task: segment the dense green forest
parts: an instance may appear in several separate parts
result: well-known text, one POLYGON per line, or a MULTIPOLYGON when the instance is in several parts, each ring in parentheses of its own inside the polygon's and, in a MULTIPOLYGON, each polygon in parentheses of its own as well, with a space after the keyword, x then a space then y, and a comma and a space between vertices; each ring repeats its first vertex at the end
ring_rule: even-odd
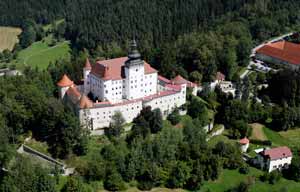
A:
POLYGON ((58 19, 65 19, 65 22, 56 29, 56 35, 71 40, 74 53, 86 47, 93 58, 111 58, 126 54, 128 40, 134 37, 138 40, 141 51, 146 60, 156 67, 167 77, 171 77, 179 73, 185 77, 197 81, 206 81, 213 78, 217 70, 221 71, 230 79, 237 79, 233 77, 238 70, 238 66, 242 67, 246 65, 250 48, 254 45, 269 38, 292 30, 298 27, 298 12, 300 5, 299 1, 262 0, 252 0, 244 1, 236 0, 226 1, 218 0, 156 1, 145 1, 141 3, 137 0, 100 1, 96 0, 49 1, 45 0, 40 2, 28 1, 17 2, 5 0, 0 3, 1 12, 0 17, 0 25, 10 25, 23 27, 24 32, 21 36, 21 47, 26 47, 43 36, 40 25, 53 22, 58 19))
MULTIPOLYGON (((31 132, 34 139, 46 143, 52 156, 63 160, 83 156, 88 153, 89 133, 80 128, 76 114, 57 99, 57 90, 54 85, 65 72, 75 81, 80 80, 84 61, 88 55, 92 61, 126 55, 128 41, 134 37, 138 40, 143 57, 164 75, 171 77, 180 74, 193 81, 201 83, 213 80, 217 71, 223 72, 228 80, 234 80, 242 94, 242 98, 238 99, 225 95, 218 89, 214 92, 204 92, 200 95, 206 104, 196 97, 188 96, 187 117, 183 121, 176 110, 163 122, 160 110, 145 108, 134 121, 132 131, 124 136, 122 115, 116 114, 103 144, 96 152, 77 167, 75 176, 67 179, 60 191, 93 191, 93 183, 101 181, 104 188, 113 191, 123 190, 130 185, 146 190, 159 186, 197 190, 206 182, 218 179, 223 169, 238 169, 246 173, 248 169, 236 145, 219 142, 213 146, 209 146, 202 127, 208 123, 208 113, 215 113, 215 123, 224 124, 229 138, 236 140, 251 135, 250 123, 259 122, 276 131, 288 130, 300 125, 299 93, 300 85, 298 72, 283 71, 278 74, 253 74, 243 80, 239 79, 239 71, 248 64, 251 47, 274 36, 299 28, 300 2, 295 0, 188 0, 184 1, 160 0, 116 0, 112 1, 102 0, 26 0, 22 1, 2 0, 0 4, 0 25, 19 26, 23 29, 20 41, 13 52, 6 51, 0 55, 8 64, 17 55, 19 50, 25 48, 47 35, 43 28, 44 24, 52 24, 54 38, 71 40, 72 56, 71 61, 62 60, 52 64, 45 70, 25 68, 23 77, 0 77, 0 168, 8 168, 8 172, 0 171, 0 191, 58 191, 60 178, 55 170, 45 170, 27 159, 15 154, 15 150, 31 132), (256 90, 257 85, 266 83, 270 85, 268 89, 256 90), (65 19, 58 27, 54 22, 59 19, 65 19), (255 96, 262 98, 262 104, 256 101, 255 96), (173 128, 180 123, 181 129, 173 128), (255 95, 250 98, 250 91, 255 95), (278 86, 284 88, 279 91, 278 86)), ((299 181, 300 165, 296 160, 284 177, 299 181)))

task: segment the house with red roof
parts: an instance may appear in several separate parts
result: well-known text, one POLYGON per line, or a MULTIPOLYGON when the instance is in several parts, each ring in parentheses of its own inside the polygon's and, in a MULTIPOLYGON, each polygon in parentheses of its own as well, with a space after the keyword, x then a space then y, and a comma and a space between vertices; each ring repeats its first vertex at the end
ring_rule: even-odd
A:
POLYGON ((256 58, 263 61, 268 63, 279 64, 294 69, 298 69, 300 64, 300 44, 288 42, 283 40, 284 41, 272 42, 274 43, 269 43, 263 46, 256 51, 256 58))
POLYGON ((143 107, 150 105, 152 109, 159 108, 164 118, 176 108, 186 104, 186 91, 187 87, 196 88, 196 84, 189 81, 180 76, 178 76, 171 80, 159 75, 157 70, 152 67, 146 61, 142 60, 135 41, 133 41, 127 57, 123 57, 99 61, 93 64, 87 58, 83 70, 83 81, 82 85, 77 85, 65 74, 58 83, 60 98, 72 104, 77 111, 81 124, 86 126, 92 130, 99 129, 105 131, 101 128, 106 127, 110 124, 112 116, 117 112, 121 112, 126 122, 129 123, 139 114, 143 107))
POLYGON ((246 137, 244 138, 240 140, 239 139, 240 148, 241 146, 241 151, 244 153, 246 153, 249 147, 250 142, 248 138, 246 137))
POLYGON ((292 159, 293 156, 291 151, 288 147, 284 146, 280 147, 278 147, 270 149, 264 149, 258 153, 257 158, 259 164, 261 168, 269 172, 271 172, 275 170, 280 170, 288 168, 291 163, 292 159))

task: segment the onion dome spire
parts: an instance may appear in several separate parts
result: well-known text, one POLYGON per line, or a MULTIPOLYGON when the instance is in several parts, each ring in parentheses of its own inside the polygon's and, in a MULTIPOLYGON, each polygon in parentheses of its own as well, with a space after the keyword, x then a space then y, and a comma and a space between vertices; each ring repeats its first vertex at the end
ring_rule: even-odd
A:
POLYGON ((135 39, 133 39, 130 45, 130 50, 128 56, 129 59, 132 60, 140 59, 141 58, 141 54, 139 52, 137 48, 137 44, 135 39))

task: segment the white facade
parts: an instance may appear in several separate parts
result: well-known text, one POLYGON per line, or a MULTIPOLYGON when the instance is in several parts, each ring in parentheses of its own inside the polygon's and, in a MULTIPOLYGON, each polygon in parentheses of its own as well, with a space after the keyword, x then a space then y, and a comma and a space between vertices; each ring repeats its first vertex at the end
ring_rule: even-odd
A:
POLYGON ((247 144, 241 144, 241 151, 244 153, 246 153, 249 147, 249 143, 245 143, 247 144))
POLYGON ((268 169, 268 173, 269 172, 279 169, 280 170, 284 168, 286 166, 290 165, 291 163, 292 157, 286 157, 288 158, 283 158, 269 161, 268 169))
POLYGON ((261 168, 265 169, 266 171, 271 172, 275 170, 280 170, 288 168, 291 163, 292 159, 292 153, 288 147, 276 147, 278 148, 268 149, 264 149, 263 151, 259 152, 257 157, 258 163, 259 163, 261 168))
POLYGON ((230 94, 228 93, 232 94, 233 97, 235 97, 235 93, 236 89, 234 87, 233 83, 229 81, 221 81, 218 85, 222 92, 227 93, 225 94, 230 94))
POLYGON ((264 169, 265 169, 269 172, 271 172, 275 170, 280 170, 284 168, 289 166, 291 164, 292 158, 293 157, 286 157, 273 160, 267 159, 265 162, 263 156, 259 156, 259 161, 264 169))
MULTIPOLYGON (((173 111, 176 107, 180 107, 186 103, 186 95, 187 83, 179 83, 176 85, 172 84, 171 81, 165 78, 169 83, 157 84, 160 82, 157 71, 144 61, 140 59, 139 53, 135 50, 129 53, 128 57, 125 57, 102 61, 98 61, 94 66, 91 66, 88 60, 83 71, 83 84, 79 87, 74 85, 75 89, 70 89, 69 85, 74 83, 68 77, 64 77, 58 84, 62 100, 67 96, 68 100, 72 102, 77 110, 81 124, 86 126, 97 133, 104 133, 103 128, 109 126, 112 117, 117 111, 121 112, 126 122, 129 123, 136 117, 144 107, 149 106, 153 109, 159 108, 164 118, 173 111)), ((189 82, 185 80, 184 82, 189 82)))

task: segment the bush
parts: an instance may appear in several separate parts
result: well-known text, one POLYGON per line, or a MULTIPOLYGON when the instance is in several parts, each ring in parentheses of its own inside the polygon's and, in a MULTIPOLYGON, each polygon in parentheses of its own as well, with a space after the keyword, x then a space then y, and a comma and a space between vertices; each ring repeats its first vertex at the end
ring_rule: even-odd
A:
POLYGON ((121 175, 116 171, 111 171, 113 172, 109 173, 105 179, 103 184, 105 189, 111 191, 119 191, 124 190, 126 189, 124 181, 122 179, 121 175))
POLYGON ((274 170, 276 171, 272 171, 271 173, 265 173, 264 175, 260 176, 260 180, 263 182, 264 182, 268 181, 270 185, 271 184, 274 184, 279 181, 282 176, 280 172, 278 170, 274 170))
POLYGON ((179 114, 179 110, 176 108, 172 113, 168 115, 167 120, 168 120, 170 121, 172 125, 177 125, 181 120, 181 116, 179 114))
POLYGON ((262 140, 251 139, 251 143, 253 144, 262 145, 268 146, 272 146, 272 142, 270 140, 266 140, 262 141, 262 140))
POLYGON ((244 174, 248 174, 250 172, 249 167, 248 165, 245 165, 239 168, 239 173, 244 174))

